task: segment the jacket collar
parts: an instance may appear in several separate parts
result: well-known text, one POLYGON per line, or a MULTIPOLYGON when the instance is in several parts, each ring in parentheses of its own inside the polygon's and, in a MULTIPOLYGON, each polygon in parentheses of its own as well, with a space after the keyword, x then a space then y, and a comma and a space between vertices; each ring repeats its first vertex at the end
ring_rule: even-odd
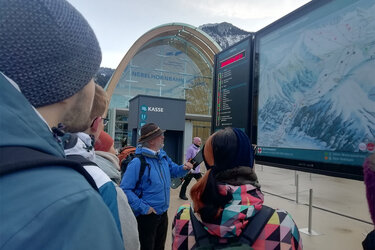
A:
POLYGON ((91 137, 87 134, 83 133, 79 132, 81 133, 71 134, 71 136, 75 136, 79 138, 76 140, 76 144, 74 146, 73 144, 71 148, 65 148, 65 154, 68 155, 81 155, 85 158, 91 161, 95 161, 95 152, 93 147, 91 137))
POLYGON ((201 221, 199 214, 195 214, 198 220, 205 226, 207 231, 212 235, 217 236, 221 238, 225 238, 238 237, 246 226, 250 218, 254 216, 257 212, 261 210, 264 199, 264 197, 260 190, 254 186, 250 184, 236 186, 225 184, 218 184, 219 192, 225 195, 228 191, 232 193, 233 197, 232 201, 225 206, 218 219, 213 223, 206 223, 201 221))
POLYGON ((53 135, 48 125, 35 109, 22 94, 16 84, 3 74, 0 72, 0 108, 1 120, 7 121, 1 124, 0 139, 0 146, 23 146, 35 149, 46 153, 60 157, 64 157, 64 153, 62 147, 53 135))

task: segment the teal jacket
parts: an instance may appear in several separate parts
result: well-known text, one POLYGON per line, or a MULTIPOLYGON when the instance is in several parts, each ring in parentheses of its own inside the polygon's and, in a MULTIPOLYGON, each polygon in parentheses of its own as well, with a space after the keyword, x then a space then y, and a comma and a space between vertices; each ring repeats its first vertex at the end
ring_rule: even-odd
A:
POLYGON ((150 167, 146 167, 145 171, 141 179, 140 183, 137 188, 136 186, 139 176, 140 167, 141 163, 139 158, 134 158, 128 165, 121 182, 120 186, 124 191, 128 198, 129 203, 135 215, 136 216, 147 213, 151 205, 154 208, 157 214, 162 214, 168 210, 170 198, 170 189, 171 177, 175 178, 178 177, 183 177, 188 171, 183 169, 183 166, 175 163, 167 156, 166 152, 162 150, 156 155, 146 148, 138 147, 135 152, 139 154, 142 153, 150 167), (138 197, 142 190, 142 198, 138 197))
MULTIPOLYGON (((114 219, 98 193, 89 185, 84 177, 73 169, 63 167, 51 166, 16 172, 0 177, 0 249, 84 249, 123 249, 123 244, 114 219)), ((9 146, 20 146, 32 148, 59 157, 65 157, 63 149, 53 136, 45 122, 41 119, 33 108, 19 91, 0 73, 0 147, 9 146)))

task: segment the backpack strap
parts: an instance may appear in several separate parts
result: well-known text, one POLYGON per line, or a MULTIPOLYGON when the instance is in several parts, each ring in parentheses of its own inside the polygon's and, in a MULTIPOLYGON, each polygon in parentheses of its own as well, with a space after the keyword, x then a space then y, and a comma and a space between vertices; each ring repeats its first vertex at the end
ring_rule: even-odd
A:
MULTIPOLYGON (((135 189, 137 189, 141 182, 141 180, 144 174, 147 165, 148 167, 149 165, 146 161, 145 156, 141 154, 136 154, 135 157, 139 158, 140 162, 140 169, 138 179, 135 186, 135 189)), ((140 198, 142 198, 143 194, 143 190, 141 188, 141 192, 140 195, 137 196, 140 198)), ((149 169, 150 171, 150 166, 149 169)))
POLYGON ((275 209, 269 207, 264 205, 262 205, 262 209, 253 217, 250 219, 248 224, 240 236, 240 241, 245 243, 251 246, 254 244, 258 237, 261 232, 273 214, 275 210, 275 209))
POLYGON ((85 158, 84 156, 80 155, 68 155, 65 157, 70 160, 79 162, 82 166, 94 166, 92 165, 99 167, 96 163, 85 158))
POLYGON ((91 176, 83 167, 79 161, 75 160, 69 160, 45 153, 31 148, 20 146, 9 146, 5 147, 0 147, 0 176, 2 176, 16 172, 34 168, 44 167, 59 166, 71 168, 83 175, 92 187, 98 192, 98 189, 95 182, 91 176), (20 154, 22 157, 21 159, 20 154))

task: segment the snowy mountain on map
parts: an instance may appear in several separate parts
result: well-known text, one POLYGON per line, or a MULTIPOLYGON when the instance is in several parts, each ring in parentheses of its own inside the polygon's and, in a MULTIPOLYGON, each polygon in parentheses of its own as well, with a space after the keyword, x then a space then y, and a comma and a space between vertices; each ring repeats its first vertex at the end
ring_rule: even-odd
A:
POLYGON ((278 48, 274 48, 261 60, 260 71, 261 80, 259 102, 258 144, 263 146, 313 149, 357 152, 359 144, 375 140, 375 99, 372 95, 375 91, 375 15, 375 5, 368 10, 356 9, 342 17, 338 24, 321 25, 313 29, 306 30, 292 43, 279 44, 278 48))

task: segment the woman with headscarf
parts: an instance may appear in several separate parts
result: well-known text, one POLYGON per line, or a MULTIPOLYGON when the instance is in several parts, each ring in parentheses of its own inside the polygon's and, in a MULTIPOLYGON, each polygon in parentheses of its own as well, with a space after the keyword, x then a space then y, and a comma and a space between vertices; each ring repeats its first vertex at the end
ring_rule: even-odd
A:
POLYGON ((209 137, 203 149, 204 160, 208 170, 204 177, 192 187, 191 192, 192 205, 187 204, 180 207, 177 212, 173 222, 173 238, 172 249, 215 249, 221 247, 244 249, 251 245, 253 249, 302 249, 302 243, 297 226, 289 214, 283 210, 269 208, 263 205, 264 198, 253 167, 254 163, 254 151, 246 134, 238 129, 226 128, 215 133, 209 137))

